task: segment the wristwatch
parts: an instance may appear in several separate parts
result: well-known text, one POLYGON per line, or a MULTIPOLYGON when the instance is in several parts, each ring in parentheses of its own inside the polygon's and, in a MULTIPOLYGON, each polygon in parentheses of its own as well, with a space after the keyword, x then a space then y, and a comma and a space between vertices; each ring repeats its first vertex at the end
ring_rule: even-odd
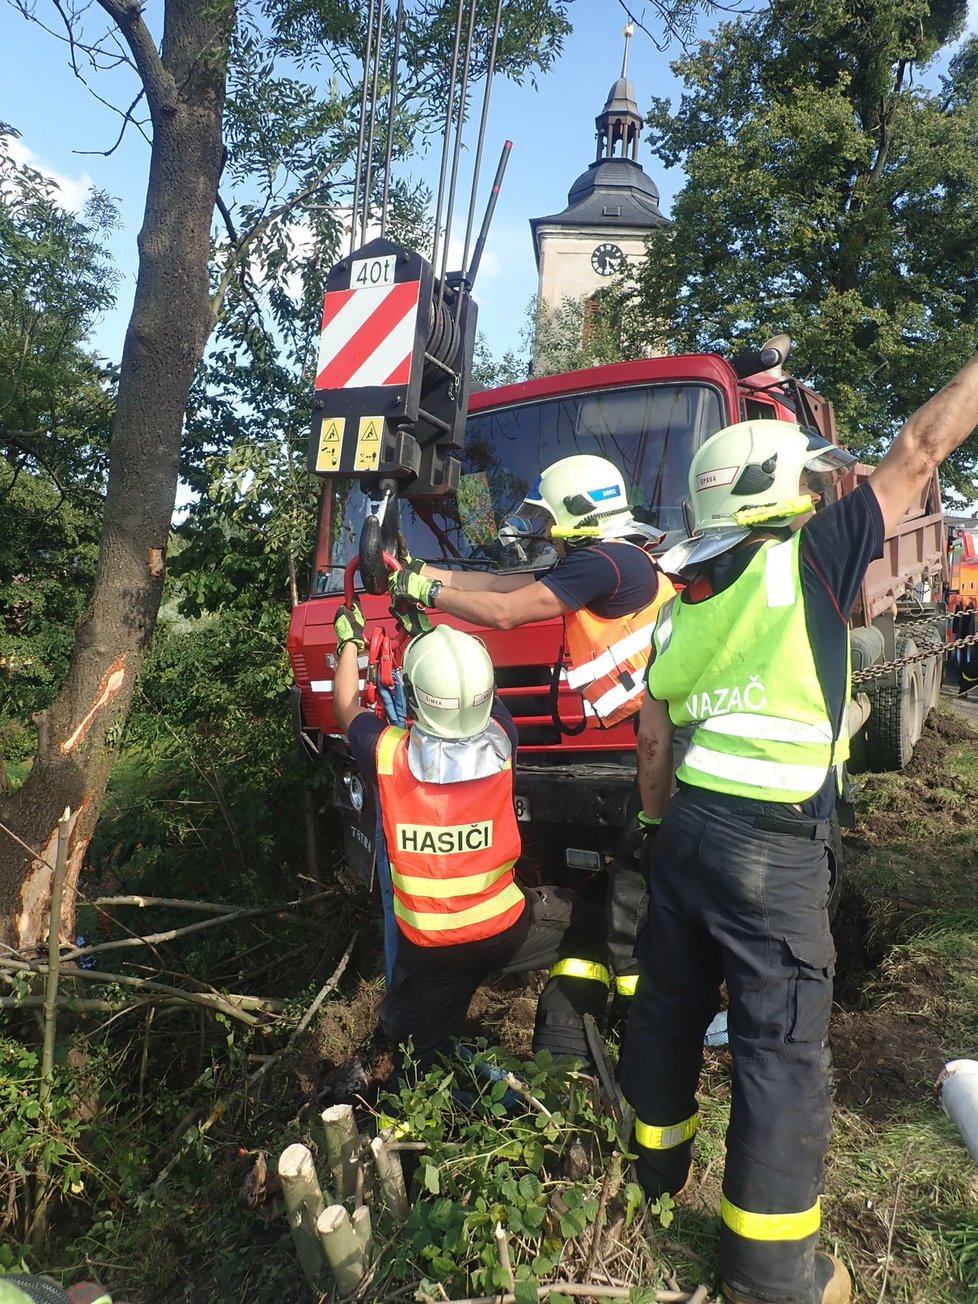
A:
POLYGON ((431 582, 428 594, 427 606, 433 608, 438 594, 443 587, 443 582, 439 580, 435 580, 431 582))

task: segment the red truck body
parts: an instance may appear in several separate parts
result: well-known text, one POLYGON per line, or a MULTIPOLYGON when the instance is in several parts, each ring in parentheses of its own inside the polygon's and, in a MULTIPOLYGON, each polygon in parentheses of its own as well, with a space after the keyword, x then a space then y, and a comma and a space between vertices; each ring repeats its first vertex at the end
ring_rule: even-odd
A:
MULTIPOLYGON (((663 549, 684 536, 682 507, 692 453, 715 432, 738 420, 763 417, 815 424, 827 438, 836 439, 832 405, 778 369, 743 377, 719 354, 696 354, 654 358, 554 375, 471 394, 458 493, 444 498, 402 499, 401 525, 413 555, 440 564, 503 569, 495 533, 543 467, 571 453, 597 453, 614 460, 636 492, 635 513, 666 533, 663 549)), ((554 852, 571 869, 600 869, 619 835, 634 770, 634 724, 563 734, 555 719, 550 686, 561 643, 561 622, 553 620, 502 632, 451 622, 484 640, 496 669, 498 693, 513 715, 521 738, 516 807, 524 825, 528 864, 539 861, 541 877, 553 871, 554 852)), ((353 771, 332 711, 333 618, 341 598, 344 569, 357 552, 358 532, 370 503, 354 478, 325 478, 311 594, 293 611, 288 646, 294 674, 293 721, 308 753, 332 752, 338 761, 336 802, 346 812, 347 852, 362 870, 372 857, 373 831, 369 800, 353 771)), ((853 624, 877 628, 864 657, 893 656, 901 604, 928 611, 942 599, 946 560, 937 477, 888 544, 886 556, 869 569, 853 624)), ((560 685, 556 715, 571 731, 583 719, 581 698, 560 685)), ((360 594, 368 635, 378 622, 392 630, 386 597, 360 594)), ((859 467, 838 491, 850 492, 870 468, 859 467)))

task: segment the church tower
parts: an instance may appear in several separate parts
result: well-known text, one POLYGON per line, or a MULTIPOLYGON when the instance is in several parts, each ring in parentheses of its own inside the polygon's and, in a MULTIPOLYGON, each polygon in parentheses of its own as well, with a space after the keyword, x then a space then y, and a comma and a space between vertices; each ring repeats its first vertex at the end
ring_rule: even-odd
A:
POLYGON ((553 311, 567 298, 578 300, 601 292, 627 260, 641 258, 649 230, 670 224, 659 209, 659 190, 638 162, 639 137, 643 121, 627 71, 628 44, 633 28, 629 23, 624 30, 625 42, 621 76, 613 83, 602 112, 596 117, 596 158, 570 188, 567 206, 562 212, 530 220, 539 275, 538 303, 553 311))

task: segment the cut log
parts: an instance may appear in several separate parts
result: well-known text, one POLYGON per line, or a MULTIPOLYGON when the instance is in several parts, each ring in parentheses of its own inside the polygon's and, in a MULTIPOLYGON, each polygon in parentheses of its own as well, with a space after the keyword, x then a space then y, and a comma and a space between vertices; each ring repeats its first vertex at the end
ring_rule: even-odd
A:
POLYGON ((326 1256, 317 1228, 318 1221, 326 1207, 310 1151, 306 1146, 297 1143, 289 1146, 281 1155, 278 1162, 278 1171, 291 1231, 302 1270, 309 1284, 315 1286, 325 1265, 326 1256))

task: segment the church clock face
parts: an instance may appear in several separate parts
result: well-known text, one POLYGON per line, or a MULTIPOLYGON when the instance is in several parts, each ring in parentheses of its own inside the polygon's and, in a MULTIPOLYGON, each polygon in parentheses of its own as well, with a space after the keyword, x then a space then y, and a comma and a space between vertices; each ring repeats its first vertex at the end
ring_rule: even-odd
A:
POLYGON ((591 256, 591 266, 596 273, 602 276, 610 276, 620 269, 624 260, 623 252, 618 246, 612 243, 603 243, 596 247, 591 256))

